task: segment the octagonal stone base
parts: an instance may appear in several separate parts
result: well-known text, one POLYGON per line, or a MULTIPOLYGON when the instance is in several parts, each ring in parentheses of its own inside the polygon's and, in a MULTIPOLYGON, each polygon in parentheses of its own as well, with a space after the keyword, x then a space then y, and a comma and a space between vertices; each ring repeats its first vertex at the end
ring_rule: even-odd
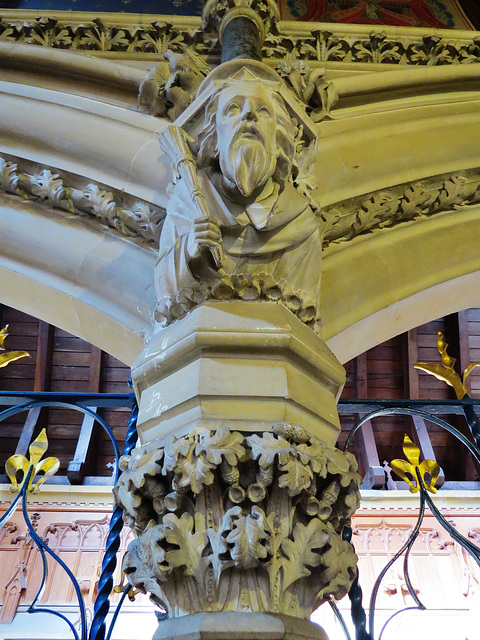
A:
POLYGON ((169 619, 162 621, 154 635, 152 640, 297 640, 328 640, 327 636, 321 627, 309 621, 286 615, 261 613, 223 612, 225 613, 204 613, 169 619))
POLYGON ((242 431, 266 431, 279 422, 298 424, 329 444, 335 444, 340 428, 335 404, 345 381, 345 370, 322 340, 293 314, 277 303, 236 301, 232 302, 208 302, 194 310, 185 317, 157 332, 132 367, 132 378, 139 402, 138 428, 142 443, 157 441, 172 433, 178 437, 198 427, 213 429, 223 426, 242 431))

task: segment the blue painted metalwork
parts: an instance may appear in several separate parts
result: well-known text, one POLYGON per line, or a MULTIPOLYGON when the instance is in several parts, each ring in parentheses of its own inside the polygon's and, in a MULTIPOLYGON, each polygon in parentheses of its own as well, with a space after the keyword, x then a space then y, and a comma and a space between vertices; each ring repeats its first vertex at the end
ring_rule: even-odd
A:
MULTIPOLYGON (((123 526, 123 508, 116 506, 111 517, 109 534, 107 540, 105 553, 102 564, 102 571, 98 585, 97 597, 95 601, 94 610, 94 616, 90 632, 90 640, 105 640, 106 626, 105 621, 109 611, 110 603, 109 599, 113 588, 113 576, 117 563, 117 554, 120 543, 120 536, 123 526)), ((135 405, 132 411, 123 452, 123 455, 128 455, 136 444, 137 436, 136 424, 138 415, 138 407, 135 405)), ((115 623, 119 609, 117 607, 108 636, 109 637, 115 623)))
POLYGON ((27 504, 27 491, 29 480, 34 470, 33 466, 30 466, 25 479, 21 490, 22 500, 22 510, 24 519, 31 537, 38 549, 40 553, 42 561, 43 573, 41 583, 36 595, 27 610, 28 613, 49 613, 58 617, 65 621, 70 628, 74 636, 75 640, 87 640, 87 626, 85 605, 79 584, 75 577, 67 565, 63 561, 38 535, 29 518, 27 504), (44 607, 35 607, 45 587, 48 575, 48 566, 45 552, 49 554, 63 569, 67 574, 74 588, 76 595, 80 612, 81 628, 81 636, 79 636, 74 626, 67 617, 57 611, 44 607))
MULTIPOLYGON (((23 515, 31 537, 41 553, 43 568, 43 577, 41 586, 27 612, 49 612, 64 620, 71 630, 75 640, 110 640, 120 611, 130 589, 129 585, 124 589, 107 631, 106 620, 110 607, 109 601, 113 586, 113 574, 117 565, 117 555, 123 523, 122 510, 118 507, 113 511, 94 611, 93 621, 88 634, 84 603, 79 585, 71 571, 37 534, 28 516, 26 495, 29 479, 34 470, 31 466, 21 490, 0 521, 0 527, 11 517, 18 505, 22 504, 23 515), (67 573, 74 587, 80 610, 80 635, 67 617, 54 610, 36 607, 46 580, 48 568, 46 554, 50 555, 67 573)), ((388 415, 404 415, 417 416, 446 430, 463 443, 480 464, 480 450, 477 443, 480 433, 480 423, 475 412, 475 407, 480 405, 480 401, 466 397, 459 401, 411 401, 365 400, 343 401, 339 402, 339 413, 361 413, 370 412, 361 419, 350 432, 344 448, 348 448, 359 429, 371 419, 388 415), (464 414, 475 440, 475 445, 457 429, 434 414, 464 414)), ((420 508, 416 526, 406 542, 385 567, 376 580, 369 604, 369 628, 367 632, 367 618, 363 603, 358 571, 349 593, 356 640, 374 640, 375 604, 381 583, 391 566, 403 555, 404 559, 403 565, 406 585, 417 606, 404 608, 390 617, 381 629, 378 640, 382 638, 384 631, 393 618, 409 610, 425 608, 419 599, 411 582, 408 570, 410 552, 420 531, 426 505, 452 538, 466 550, 480 566, 480 549, 469 540, 463 537, 441 514, 430 497, 419 474, 420 498, 420 508)), ((137 441, 136 423, 138 410, 133 394, 64 394, 8 392, 0 395, 0 404, 10 406, 0 413, 0 422, 11 416, 34 407, 60 407, 72 409, 93 417, 109 436, 115 453, 116 465, 115 479, 119 474, 119 451, 113 433, 104 420, 89 407, 127 407, 132 408, 123 454, 129 454, 137 441)), ((335 602, 328 601, 341 625, 347 640, 351 639, 347 626, 335 602)), ((343 534, 345 540, 351 541, 352 531, 350 527, 345 527, 343 534)))
MULTIPOLYGON (((21 502, 23 515, 31 538, 39 550, 42 559, 43 573, 40 586, 31 604, 27 609, 28 613, 49 613, 63 619, 71 630, 75 640, 100 639, 105 637, 105 619, 109 609, 109 599, 113 586, 113 573, 116 567, 116 554, 119 548, 120 534, 123 527, 122 511, 119 507, 114 510, 111 521, 97 597, 94 608, 94 618, 89 635, 87 622, 85 605, 79 584, 72 572, 59 556, 38 536, 29 518, 26 499, 28 483, 35 468, 30 465, 20 491, 0 521, 0 527, 9 520, 21 502), (66 572, 75 590, 80 613, 80 637, 74 626, 68 618, 59 612, 49 608, 36 606, 45 586, 48 575, 47 552, 66 572)), ((0 404, 16 404, 0 412, 0 422, 12 416, 36 407, 60 407, 74 410, 93 417, 107 434, 112 444, 115 457, 115 481, 119 474, 119 448, 113 433, 105 420, 94 411, 81 403, 87 403, 93 406, 108 407, 126 407, 132 409, 123 451, 124 455, 130 453, 137 441, 136 423, 138 414, 138 407, 133 394, 66 394, 44 393, 13 393, 0 394, 0 404), (18 404, 19 399, 24 401, 18 404)), ((125 597, 121 597, 107 636, 109 639, 125 597)))
MULTIPOLYGON (((425 503, 439 522, 455 541, 463 547, 480 566, 480 549, 469 540, 463 537, 441 514, 428 494, 418 468, 415 468, 420 491, 420 505, 417 523, 405 544, 386 565, 377 578, 371 596, 369 610, 369 633, 366 632, 366 616, 362 601, 362 592, 357 578, 352 585, 349 594, 351 602, 351 613, 356 632, 356 640, 374 640, 375 609, 378 592, 382 581, 390 568, 404 554, 403 572, 408 591, 415 603, 416 607, 407 607, 393 614, 384 624, 377 639, 381 639, 388 624, 398 615, 410 610, 425 610, 426 608, 419 599, 410 579, 408 567, 410 552, 419 534, 425 511, 425 503)), ((412 407, 438 404, 431 401, 406 401, 402 402, 392 401, 361 401, 345 402, 343 407, 353 404, 371 408, 373 411, 363 417, 350 432, 344 446, 344 451, 348 449, 355 435, 363 425, 374 418, 389 415, 404 415, 417 416, 444 429, 453 435, 466 446, 474 458, 480 463, 480 450, 475 436, 478 420, 473 406, 480 404, 466 396, 462 401, 449 403, 451 406, 460 404, 475 440, 475 445, 456 428, 436 416, 412 407)), ((351 541, 351 529, 346 527, 344 531, 344 539, 351 541)))

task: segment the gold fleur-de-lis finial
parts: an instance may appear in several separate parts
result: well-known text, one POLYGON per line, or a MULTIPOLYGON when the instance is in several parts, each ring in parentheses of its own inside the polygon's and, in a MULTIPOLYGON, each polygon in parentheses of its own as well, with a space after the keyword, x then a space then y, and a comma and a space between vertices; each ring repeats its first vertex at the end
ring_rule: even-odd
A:
POLYGON ((456 360, 447 353, 448 344, 444 341, 442 332, 438 332, 437 347, 441 357, 441 364, 435 363, 430 363, 418 362, 413 366, 430 374, 452 386, 456 394, 457 399, 461 399, 469 395, 466 386, 466 379, 475 368, 480 366, 480 362, 473 362, 466 367, 461 378, 459 374, 455 371, 454 367, 456 360))
POLYGON ((29 352, 23 351, 13 351, 5 352, 4 342, 8 334, 8 323, 0 332, 0 368, 8 365, 9 363, 24 357, 30 356, 29 352))
POLYGON ((29 460, 24 456, 20 454, 16 454, 7 459, 5 466, 6 472, 13 486, 9 489, 13 492, 18 492, 23 486, 28 474, 30 467, 34 467, 28 482, 28 491, 34 494, 38 492, 43 483, 57 472, 60 466, 59 458, 51 457, 41 460, 48 447, 48 441, 45 428, 39 435, 29 448, 29 460), (23 471, 23 476, 19 485, 16 475, 18 471, 23 471), (37 482, 33 485, 34 478, 42 471, 44 475, 39 478, 37 482))
POLYGON ((412 441, 405 433, 404 439, 403 450, 408 461, 400 459, 391 460, 390 466, 395 473, 410 486, 410 493, 417 493, 420 489, 421 482, 429 492, 436 493, 435 483, 439 476, 440 468, 437 462, 430 460, 425 460, 420 463, 420 450, 412 441), (430 483, 426 482, 425 477, 427 473, 430 475, 430 483))

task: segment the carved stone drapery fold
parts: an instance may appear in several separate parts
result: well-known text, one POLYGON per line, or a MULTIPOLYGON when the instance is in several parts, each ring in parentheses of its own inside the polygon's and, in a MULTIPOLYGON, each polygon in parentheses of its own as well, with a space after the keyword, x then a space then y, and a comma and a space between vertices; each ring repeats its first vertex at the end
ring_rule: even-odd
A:
POLYGON ((130 545, 122 566, 132 585, 144 592, 149 591, 153 601, 162 606, 174 617, 206 611, 266 611, 307 618, 316 607, 329 597, 341 598, 347 591, 355 574, 356 557, 350 544, 342 540, 341 532, 358 506, 360 477, 354 457, 326 444, 299 427, 279 423, 273 431, 249 435, 224 428, 213 431, 198 429, 183 437, 169 439, 163 447, 152 450, 141 448, 122 460, 123 472, 114 491, 117 503, 123 507, 126 520, 139 536, 130 545))

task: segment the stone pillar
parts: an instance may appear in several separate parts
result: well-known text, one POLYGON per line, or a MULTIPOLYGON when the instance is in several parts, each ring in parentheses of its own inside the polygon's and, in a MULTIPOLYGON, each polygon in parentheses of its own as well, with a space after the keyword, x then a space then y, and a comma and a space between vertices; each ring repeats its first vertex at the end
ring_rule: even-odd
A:
POLYGON ((310 169, 315 158, 317 128, 277 73, 259 60, 264 29, 273 27, 278 13, 274 0, 209 0, 205 7, 204 26, 224 38, 224 62, 206 77, 190 107, 161 134, 160 144, 175 171, 155 269, 157 331, 131 370, 139 405, 138 429, 142 446, 122 460, 122 474, 115 489, 116 502, 124 507, 125 520, 137 532, 122 565, 130 583, 166 610, 169 618, 160 623, 154 639, 178 638, 299 640, 304 637, 328 640, 323 631, 308 621, 313 610, 327 599, 344 597, 356 573, 356 555, 341 533, 358 505, 358 476, 354 457, 334 448, 340 428, 335 404, 345 381, 345 371, 319 336, 322 241, 310 169))
POLYGON ((335 404, 344 382, 345 371, 320 338, 281 304, 254 302, 208 302, 156 334, 131 370, 140 404, 138 426, 142 446, 121 461, 124 471, 115 490, 116 500, 123 505, 126 520, 138 535, 124 559, 124 570, 133 587, 151 593, 152 600, 167 610, 169 620, 160 623, 155 640, 177 637, 240 638, 328 638, 319 628, 307 621, 312 611, 328 597, 340 598, 347 592, 355 571, 356 554, 340 534, 358 505, 358 480, 355 458, 333 447, 340 429, 335 404))

